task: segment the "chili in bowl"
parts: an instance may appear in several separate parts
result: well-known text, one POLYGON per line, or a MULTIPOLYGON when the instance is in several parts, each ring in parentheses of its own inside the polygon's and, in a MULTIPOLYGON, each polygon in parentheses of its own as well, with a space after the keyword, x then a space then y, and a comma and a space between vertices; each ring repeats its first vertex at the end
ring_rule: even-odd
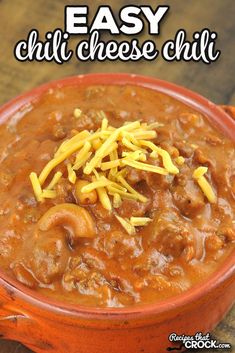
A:
POLYGON ((0 143, 1 235, 0 239, 2 280, 3 313, 11 313, 3 318, 3 330, 7 337, 20 340, 37 352, 47 351, 48 347, 56 352, 77 352, 77 345, 85 352, 91 349, 88 334, 92 328, 92 352, 163 352, 167 347, 167 334, 179 330, 192 332, 209 330, 218 322, 232 304, 234 297, 235 190, 234 123, 225 113, 207 100, 187 90, 165 82, 137 76, 112 74, 80 76, 47 84, 11 102, 2 108, 1 139, 0 143), (8 321, 10 316, 17 319, 17 329, 12 334, 13 323, 8 321), (205 322, 201 322, 200 307, 206 313, 205 322), (221 294, 225 298, 216 308, 221 294), (127 336, 131 346, 124 347, 127 336), (32 335, 24 335, 29 328, 32 335))

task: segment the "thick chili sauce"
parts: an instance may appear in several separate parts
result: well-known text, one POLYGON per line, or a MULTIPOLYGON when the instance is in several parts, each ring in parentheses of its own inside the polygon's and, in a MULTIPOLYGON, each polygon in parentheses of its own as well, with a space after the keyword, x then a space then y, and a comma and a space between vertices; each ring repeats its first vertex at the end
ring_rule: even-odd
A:
MULTIPOLYGON (((156 302, 181 293, 204 280, 220 266, 233 249, 235 238, 235 156, 234 143, 219 132, 199 113, 170 97, 148 89, 134 86, 83 86, 79 88, 69 87, 50 90, 39 99, 24 107, 0 127, 0 265, 3 270, 27 286, 49 297, 76 304, 105 307, 122 307, 156 302), (116 128, 127 122, 138 121, 149 124, 160 122, 155 128, 156 136, 152 141, 167 152, 180 173, 164 175, 140 170, 127 166, 126 181, 148 200, 144 203, 134 199, 122 199, 119 205, 110 210, 104 208, 95 191, 92 201, 85 203, 76 194, 76 183, 91 180, 80 170, 76 171, 76 182, 69 181, 66 167, 72 156, 60 163, 48 177, 48 183, 53 177, 53 173, 58 172, 62 175, 55 187, 55 195, 40 202, 35 196, 29 176, 32 171, 39 175, 47 163, 51 160, 61 144, 83 130, 94 132, 102 125, 102 111, 110 125, 116 128), (39 226, 43 216, 53 207, 62 204, 78 205, 87 211, 96 233, 89 237, 83 234, 75 242, 65 215, 61 223, 46 229, 39 226), (210 202, 193 176, 193 171, 202 166, 207 168, 206 179, 214 193, 215 202, 210 202), (137 226, 134 234, 129 234, 115 216, 125 219, 142 217, 152 219, 143 226, 137 226), (73 114, 76 108, 79 114, 73 114)), ((162 168, 162 161, 158 160, 157 165, 162 168)))

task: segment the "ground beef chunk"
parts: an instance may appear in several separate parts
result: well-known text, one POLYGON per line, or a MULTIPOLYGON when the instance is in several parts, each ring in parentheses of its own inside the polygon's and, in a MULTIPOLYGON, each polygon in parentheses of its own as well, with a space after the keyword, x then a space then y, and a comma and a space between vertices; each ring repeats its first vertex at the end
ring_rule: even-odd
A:
POLYGON ((184 275, 184 271, 182 267, 178 265, 175 265, 170 263, 169 265, 164 268, 164 274, 173 278, 178 278, 183 276, 184 275))
POLYGON ((76 289, 82 294, 99 296, 99 289, 104 285, 108 284, 105 277, 99 272, 94 270, 90 270, 85 263, 81 260, 80 264, 73 268, 67 270, 63 277, 63 284, 66 289, 70 291, 76 289))
POLYGON ((79 130, 91 130, 95 129, 95 124, 91 117, 87 115, 83 114, 78 118, 75 125, 75 128, 79 130))
POLYGON ((145 179, 148 186, 155 190, 158 189, 165 190, 169 189, 170 186, 174 179, 174 175, 163 175, 152 173, 146 173, 146 179, 145 179))
POLYGON ((136 187, 136 183, 137 184, 144 181, 149 188, 154 189, 160 188, 163 189, 167 189, 172 182, 174 178, 174 175, 168 175, 166 176, 154 173, 150 173, 145 171, 138 170, 133 168, 129 168, 126 178, 129 183, 135 187, 136 187))
POLYGON ((130 258, 135 257, 140 255, 143 250, 141 245, 141 241, 139 237, 135 236, 131 236, 127 234, 120 231, 113 231, 115 232, 111 232, 105 236, 104 241, 104 250, 108 257, 114 258, 118 258, 121 256, 128 255, 130 258))
POLYGON ((52 128, 52 134, 55 140, 60 140, 65 138, 66 136, 66 131, 64 127, 59 123, 55 124, 52 128))
POLYGON ((174 257, 178 257, 183 254, 185 258, 189 261, 191 260, 194 254, 193 245, 193 239, 192 235, 188 232, 188 230, 181 225, 178 225, 170 224, 166 226, 165 226, 162 234, 162 242, 160 246, 160 249, 164 255, 171 255, 174 257))
POLYGON ((194 158, 193 156, 194 161, 200 164, 209 165, 207 166, 212 165, 212 161, 208 158, 200 148, 197 148, 194 152, 194 158))
POLYGON ((195 244, 194 235, 190 231, 179 218, 176 213, 172 212, 160 214, 155 224, 154 231, 150 238, 156 245, 156 249, 160 252, 165 255, 173 258, 182 257, 188 262, 193 259, 196 254, 195 248, 195 244))
POLYGON ((99 201, 98 203, 97 203, 91 208, 92 212, 97 219, 98 217, 98 220, 101 220, 109 222, 114 218, 113 213, 108 210, 105 209, 99 201))
POLYGON ((11 186, 13 182, 14 178, 14 177, 13 173, 9 170, 5 169, 6 170, 0 171, 0 188, 7 189, 9 189, 11 186))
POLYGON ((169 259, 164 255, 155 249, 153 249, 147 251, 137 258, 133 267, 135 272, 139 275, 143 276, 147 273, 152 273, 150 274, 155 275, 161 273, 163 273, 162 272, 168 263, 169 259))
POLYGON ((133 216, 134 217, 140 217, 144 216, 150 211, 151 207, 151 203, 150 199, 146 202, 141 202, 133 200, 123 200, 123 201, 121 205, 117 210, 118 214, 123 217, 127 217, 129 218, 133 216))
POLYGON ((193 180, 186 180, 186 181, 185 185, 178 185, 173 187, 172 189, 173 199, 175 204, 180 211, 183 215, 191 218, 195 216, 202 209, 205 204, 205 201, 204 196, 202 192, 193 180))
POLYGON ((179 151, 181 156, 182 156, 186 158, 188 158, 192 156, 194 152, 194 149, 189 145, 181 141, 176 141, 175 140, 174 145, 179 151))
POLYGON ((72 192, 72 186, 70 182, 65 178, 61 178, 55 187, 56 194, 56 198, 53 199, 53 203, 55 204, 66 203, 72 203, 74 202, 74 198, 72 192))
POLYGON ((105 87, 99 86, 95 86, 97 87, 90 87, 86 88, 85 93, 85 97, 89 102, 90 104, 90 100, 96 98, 94 99, 98 98, 96 99, 103 97, 103 95, 105 91, 105 87))
POLYGON ((133 185, 143 180, 145 180, 146 176, 146 172, 144 171, 139 170, 134 168, 127 168, 127 173, 126 178, 128 182, 132 185, 133 185))
POLYGON ((54 280, 62 275, 65 269, 70 252, 68 246, 66 242, 66 238, 64 232, 59 227, 55 233, 55 230, 41 233, 41 232, 37 234, 35 238, 32 239, 33 243, 31 252, 25 260, 25 265, 30 268, 33 272, 37 280, 42 283, 49 284, 54 280))
POLYGON ((82 256, 83 260, 90 269, 93 269, 91 268, 101 271, 99 270, 104 270, 105 266, 105 262, 104 257, 105 257, 102 253, 102 255, 96 250, 92 248, 87 248, 84 252, 82 256))
POLYGON ((215 134, 209 133, 205 136, 205 141, 209 144, 214 146, 219 145, 223 144, 222 143, 222 140, 217 136, 215 134))
POLYGON ((84 114, 83 112, 80 117, 76 119, 75 127, 79 130, 85 130, 83 129, 91 130, 95 130, 100 126, 102 119, 102 115, 97 114, 97 110, 90 109, 84 114))
POLYGON ((148 274, 146 280, 148 284, 148 287, 150 287, 159 291, 162 291, 170 288, 171 287, 171 283, 168 278, 167 276, 161 275, 152 276, 148 274))
POLYGON ((112 286, 114 282, 110 283, 102 273, 94 267, 92 265, 88 259, 81 255, 71 258, 65 271, 63 278, 63 285, 65 289, 69 291, 76 290, 82 294, 87 295, 91 295, 99 298, 102 292, 103 295, 105 291, 108 292, 107 295, 110 296, 109 289, 111 290, 112 286))
POLYGON ((16 205, 16 209, 19 210, 23 210, 30 207, 35 207, 36 209, 37 203, 37 202, 32 194, 26 190, 22 190, 22 194, 18 199, 16 205))
POLYGON ((38 282, 37 281, 32 274, 29 269, 26 268, 23 264, 19 263, 16 263, 11 266, 11 267, 18 281, 31 288, 35 288, 36 287, 38 282))
POLYGON ((216 252, 222 248, 224 244, 222 240, 218 235, 214 234, 209 234, 211 235, 208 235, 205 241, 206 249, 206 251, 212 252, 216 252))
POLYGON ((222 228, 221 226, 217 232, 218 236, 221 238, 224 243, 234 242, 235 240, 235 231, 234 227, 222 226, 222 228))
POLYGON ((179 156, 179 152, 177 148, 168 143, 164 141, 164 142, 161 143, 160 146, 161 147, 167 151, 171 156, 171 157, 175 158, 179 156))

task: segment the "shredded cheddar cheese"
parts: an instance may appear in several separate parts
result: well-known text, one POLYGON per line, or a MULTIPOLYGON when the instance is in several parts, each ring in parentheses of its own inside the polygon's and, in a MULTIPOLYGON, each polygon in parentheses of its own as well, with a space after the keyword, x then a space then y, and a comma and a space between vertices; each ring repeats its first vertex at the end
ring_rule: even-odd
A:
MULTIPOLYGON (((112 179, 116 177, 114 176, 118 173, 118 169, 117 166, 113 167, 112 167, 109 172, 109 178, 112 179)), ((114 151, 110 153, 110 161, 114 161, 118 160, 118 156, 117 149, 115 150, 114 151)))
POLYGON ((56 172, 53 177, 51 181, 47 187, 46 189, 48 190, 52 190, 58 182, 62 176, 63 175, 62 172, 56 172))
POLYGON ((38 201, 42 201, 43 199, 42 194, 42 190, 41 185, 36 173, 35 172, 31 172, 29 178, 30 176, 30 181, 31 181, 34 193, 37 200, 38 201))
POLYGON ((211 186, 208 182, 204 176, 200 177, 202 178, 197 179, 197 181, 202 190, 209 201, 209 202, 214 203, 215 203, 217 199, 211 186))
POLYGON ((115 193, 118 193, 121 197, 121 198, 125 199, 134 200, 138 200, 138 196, 134 194, 129 193, 126 191, 118 190, 120 189, 113 187, 115 186, 109 185, 108 184, 107 188, 110 194, 110 195, 114 196, 115 193))
POLYGON ((198 167, 193 173, 193 177, 196 179, 198 179, 204 175, 206 172, 207 174, 208 168, 206 167, 198 167))
POLYGON ((113 152, 118 148, 118 145, 115 141, 103 154, 102 159, 109 155, 113 152))
POLYGON ((139 146, 135 145, 125 137, 123 137, 122 140, 122 144, 128 148, 130 150, 134 151, 138 151, 142 150, 139 146))
POLYGON ((180 166, 182 166, 185 162, 185 161, 184 157, 180 156, 179 155, 176 159, 176 163, 180 166))
POLYGON ((147 198, 143 196, 143 195, 138 192, 128 184, 128 183, 122 176, 118 176, 117 178, 120 183, 128 190, 131 194, 136 195, 137 198, 142 202, 147 202, 147 198))
POLYGON ((120 132, 124 130, 129 131, 130 131, 140 126, 140 122, 136 122, 130 123, 119 128, 113 131, 110 136, 106 139, 100 148, 96 151, 94 156, 84 169, 84 173, 89 175, 92 171, 99 163, 106 154, 105 153, 111 149, 114 142, 118 139, 120 132))
POLYGON ((204 176, 204 175, 208 170, 208 168, 206 167, 198 167, 193 173, 193 177, 197 182, 203 192, 209 201, 209 202, 214 203, 215 203, 217 199, 215 194, 211 186, 207 180, 204 176))
POLYGON ((46 189, 44 190, 43 190, 41 195, 43 199, 44 198, 49 198, 49 199, 51 198, 52 199, 56 197, 56 191, 52 190, 48 190, 46 189))
POLYGON ((162 158, 164 167, 170 173, 174 174, 178 174, 179 173, 179 169, 174 165, 172 161, 169 153, 165 150, 160 147, 157 146, 153 143, 149 141, 142 140, 141 143, 144 146, 148 147, 153 151, 157 152, 162 158))
POLYGON ((74 117, 78 119, 78 117, 79 119, 82 113, 81 109, 77 108, 75 108, 74 113, 74 117))
POLYGON ((82 147, 83 143, 83 141, 76 143, 72 146, 68 148, 65 152, 61 153, 58 157, 56 157, 50 161, 48 163, 44 168, 40 174, 39 177, 39 181, 41 185, 43 184, 53 169, 62 162, 75 152, 80 148, 82 147))
POLYGON ((133 136, 137 139, 153 139, 157 136, 156 131, 136 131, 138 132, 133 132, 133 136))
POLYGON ((92 154, 92 152, 88 152, 76 163, 77 164, 73 166, 73 170, 77 171, 78 170, 88 161, 92 154))
POLYGON ((164 124, 157 122, 153 122, 155 123, 150 123, 149 125, 147 124, 145 125, 147 130, 151 130, 157 128, 163 127, 164 125, 164 124))
POLYGON ((86 130, 83 131, 75 135, 69 140, 65 140, 58 149, 54 157, 58 157, 60 154, 64 152, 72 146, 79 142, 82 146, 82 141, 87 140, 89 136, 91 140, 94 139, 94 134, 93 136, 86 130))
MULTIPOLYGON (((156 123, 149 124, 138 121, 132 122, 125 122, 120 128, 115 128, 109 124, 106 114, 102 111, 98 111, 97 116, 101 121, 100 127, 95 131, 90 131, 86 130, 80 131, 74 130, 71 134, 72 137, 62 142, 55 153, 53 158, 47 163, 39 175, 33 172, 29 176, 35 196, 38 202, 41 202, 48 198, 55 198, 57 195, 56 187, 62 177, 67 178, 71 184, 76 184, 77 176, 83 173, 90 182, 81 189, 81 193, 88 193, 96 190, 99 201, 106 210, 111 211, 120 207, 124 199, 142 202, 147 202, 148 198, 140 193, 129 183, 127 178, 130 168, 158 174, 165 176, 172 174, 177 174, 180 172, 174 163, 180 166, 186 162, 182 156, 176 157, 173 162, 170 154, 152 141, 158 136, 155 130, 163 125, 156 123), (62 163, 62 168, 53 175, 50 173, 62 163), (45 188, 46 178, 51 178, 49 184, 45 188), (65 169, 65 165, 67 169, 67 175, 65 169)), ((204 176, 208 169, 205 167, 199 167, 194 171, 193 176, 209 201, 212 203, 216 202, 216 197, 212 188, 204 176)), ((151 222, 151 219, 147 217, 132 217, 128 219, 115 215, 118 221, 129 234, 135 234, 136 230, 135 227, 144 226, 151 222)), ((79 118, 82 113, 81 109, 74 109, 74 117, 79 118)))
POLYGON ((134 151, 136 152, 125 152, 127 151, 122 152, 122 157, 126 157, 133 160, 140 160, 141 156, 144 155, 142 151, 138 150, 134 151))
POLYGON ((130 223, 134 226, 144 226, 148 224, 148 223, 152 221, 152 219, 148 217, 131 217, 130 219, 130 223))
POLYGON ((96 150, 101 147, 102 143, 101 139, 99 138, 98 138, 92 142, 92 146, 94 149, 95 150, 96 150))
POLYGON ((100 111, 99 112, 98 110, 97 115, 102 121, 103 123, 103 119, 104 121, 106 119, 107 121, 107 117, 104 111, 102 110, 100 111))
POLYGON ((134 168, 151 172, 164 175, 168 175, 169 174, 167 170, 161 167, 155 166, 145 163, 140 162, 127 159, 123 159, 121 164, 128 165, 134 168))
POLYGON ((105 118, 103 118, 101 127, 101 131, 105 131, 108 127, 108 120, 105 116, 105 118))
POLYGON ((78 170, 88 159, 90 155, 89 152, 91 148, 91 143, 87 141, 86 141, 84 145, 77 154, 76 157, 75 162, 73 166, 73 170, 78 170))
POLYGON ((136 233, 136 228, 134 227, 144 226, 148 224, 148 223, 152 221, 152 219, 147 217, 132 217, 129 219, 121 217, 117 215, 115 215, 116 218, 123 227, 127 232, 128 234, 133 235, 136 233))
POLYGON ((108 195, 106 189, 103 187, 99 187, 98 189, 97 187, 97 191, 99 198, 99 199, 104 208, 110 211, 112 210, 112 206, 108 195))
POLYGON ((128 220, 116 215, 115 216, 116 218, 127 232, 128 234, 133 235, 136 233, 135 227, 131 224, 128 220))
POLYGON ((117 160, 113 160, 108 162, 103 162, 101 165, 101 170, 104 171, 108 170, 109 169, 115 168, 119 166, 120 166, 120 161, 118 158, 117 160))
POLYGON ((140 145, 138 141, 134 136, 134 135, 126 131, 122 131, 120 134, 120 139, 125 138, 133 144, 137 146, 141 146, 140 145))
POLYGON ((83 187, 81 191, 83 192, 81 193, 88 193, 96 189, 107 186, 112 184, 112 182, 102 178, 101 178, 98 180, 94 181, 91 183, 83 187))
POLYGON ((150 154, 150 157, 156 159, 158 157, 158 153, 156 151, 152 151, 150 154))
POLYGON ((73 184, 75 184, 76 180, 77 176, 76 178, 76 174, 72 167, 71 163, 70 162, 67 166, 68 176, 69 181, 73 184))
POLYGON ((114 193, 113 198, 113 207, 115 208, 119 208, 121 206, 122 202, 122 201, 121 197, 119 193, 114 193))

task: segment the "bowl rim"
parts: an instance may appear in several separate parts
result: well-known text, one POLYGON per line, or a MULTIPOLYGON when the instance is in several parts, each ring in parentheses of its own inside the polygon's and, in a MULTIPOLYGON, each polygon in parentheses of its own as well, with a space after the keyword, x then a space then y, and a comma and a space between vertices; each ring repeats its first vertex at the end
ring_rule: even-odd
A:
MULTIPOLYGON (((7 288, 11 288, 17 297, 35 307, 58 314, 69 316, 99 320, 121 320, 140 319, 148 315, 154 315, 173 310, 191 304, 206 295, 234 275, 235 269, 235 250, 233 250, 227 258, 223 262, 221 266, 204 281, 194 286, 182 293, 159 302, 148 304, 142 304, 131 307, 119 308, 100 308, 67 303, 47 297, 25 286, 5 273, 0 268, 0 284, 7 288)), ((218 106, 202 96, 182 86, 152 77, 125 73, 97 73, 91 74, 73 76, 51 81, 24 93, 11 100, 0 107, 0 124, 2 124, 6 119, 32 102, 51 89, 58 89, 66 86, 89 85, 135 85, 151 89, 170 96, 195 109, 208 117, 210 121, 231 138, 235 141, 235 121, 218 106)))

